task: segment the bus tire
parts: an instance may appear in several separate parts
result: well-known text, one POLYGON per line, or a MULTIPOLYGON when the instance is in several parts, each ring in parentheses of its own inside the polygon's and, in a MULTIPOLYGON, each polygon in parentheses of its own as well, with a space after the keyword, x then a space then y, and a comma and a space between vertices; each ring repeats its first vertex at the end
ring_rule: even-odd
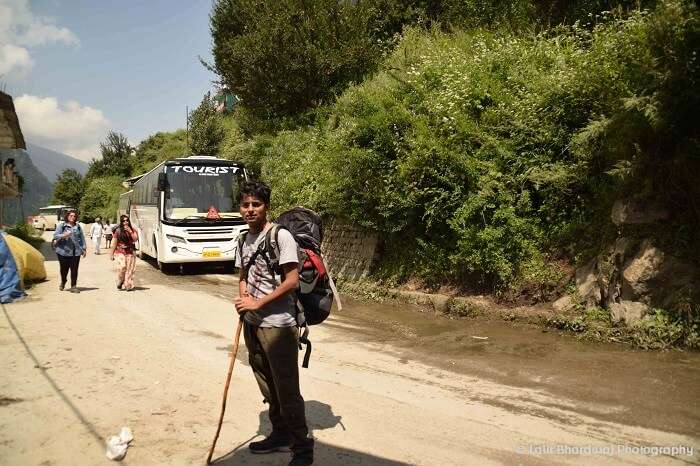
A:
POLYGON ((154 236, 153 241, 153 242, 155 250, 155 257, 158 269, 163 273, 166 274, 170 274, 173 269, 173 264, 165 263, 159 260, 158 246, 154 236))

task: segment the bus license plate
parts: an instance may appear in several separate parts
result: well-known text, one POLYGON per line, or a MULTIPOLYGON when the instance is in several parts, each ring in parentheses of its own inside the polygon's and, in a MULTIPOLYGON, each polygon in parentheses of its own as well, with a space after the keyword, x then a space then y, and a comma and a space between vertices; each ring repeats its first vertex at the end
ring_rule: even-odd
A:
POLYGON ((203 257, 207 258, 214 257, 219 257, 222 255, 221 254, 220 250, 216 249, 217 250, 206 250, 202 252, 203 257))

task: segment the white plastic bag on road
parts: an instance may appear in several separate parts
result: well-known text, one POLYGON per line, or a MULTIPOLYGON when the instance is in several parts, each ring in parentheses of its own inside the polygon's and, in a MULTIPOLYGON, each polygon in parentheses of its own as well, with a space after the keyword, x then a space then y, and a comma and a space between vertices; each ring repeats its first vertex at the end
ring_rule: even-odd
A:
POLYGON ((127 427, 123 427, 120 431, 119 435, 110 437, 107 442, 106 447, 106 455, 108 459, 118 461, 122 460, 125 457, 129 444, 133 439, 133 432, 127 427))

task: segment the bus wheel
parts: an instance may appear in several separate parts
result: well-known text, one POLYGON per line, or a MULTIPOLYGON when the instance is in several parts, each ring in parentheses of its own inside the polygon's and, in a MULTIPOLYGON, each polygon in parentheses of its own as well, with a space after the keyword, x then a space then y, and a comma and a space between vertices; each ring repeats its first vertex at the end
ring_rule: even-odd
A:
POLYGON ((173 268, 172 269, 173 264, 165 263, 161 261, 160 262, 158 251, 156 245, 156 252, 155 257, 158 269, 162 272, 166 274, 170 274, 171 273, 173 268))

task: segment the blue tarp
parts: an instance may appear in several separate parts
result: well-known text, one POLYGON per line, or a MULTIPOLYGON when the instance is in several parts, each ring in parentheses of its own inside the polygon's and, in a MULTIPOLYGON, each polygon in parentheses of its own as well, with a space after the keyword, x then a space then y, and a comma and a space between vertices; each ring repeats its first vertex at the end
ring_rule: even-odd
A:
POLYGON ((26 294, 22 289, 18 269, 13 256, 3 235, 0 233, 0 303, 9 303, 16 299, 26 296, 26 294))

